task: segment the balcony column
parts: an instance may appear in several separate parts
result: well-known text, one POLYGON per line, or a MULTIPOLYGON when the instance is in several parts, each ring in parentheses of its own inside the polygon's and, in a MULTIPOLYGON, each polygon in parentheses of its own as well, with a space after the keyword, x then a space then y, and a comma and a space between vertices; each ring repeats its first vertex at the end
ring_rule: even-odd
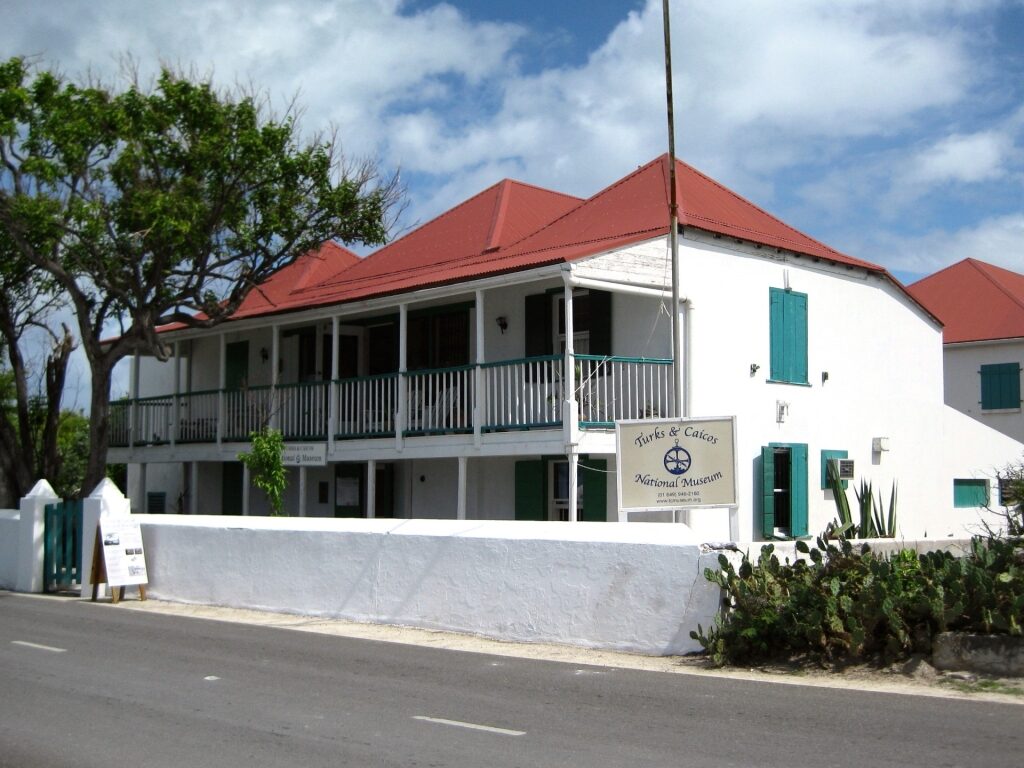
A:
POLYGON ((473 418, 474 444, 476 448, 480 448, 482 437, 482 427, 486 410, 485 393, 483 387, 483 371, 482 366, 486 359, 485 350, 485 336, 484 317, 485 307, 483 290, 477 290, 475 294, 475 305, 476 365, 474 371, 474 395, 473 418))
POLYGON ((579 518, 578 515, 578 489, 577 485, 578 481, 578 455, 573 445, 568 453, 568 462, 569 476, 568 480, 569 486, 568 490, 569 494, 568 502, 569 506, 568 513, 568 518, 570 522, 577 522, 579 518))
POLYGON ((248 465, 243 463, 242 503, 242 516, 250 516, 250 488, 251 480, 250 471, 248 465))
POLYGON ((199 464, 196 460, 190 463, 190 489, 189 502, 190 514, 194 515, 198 514, 199 476, 199 464))
POLYGON ((172 420, 171 428, 169 432, 170 443, 172 447, 176 445, 180 422, 180 405, 179 401, 180 391, 180 373, 181 369, 180 350, 180 342, 176 341, 173 344, 173 356, 174 378, 172 408, 171 416, 172 420))
POLYGON ((129 448, 135 447, 136 436, 141 427, 139 420, 138 402, 140 385, 140 356, 137 350, 133 354, 131 368, 131 380, 130 384, 131 396, 129 411, 129 448))
POLYGON ((280 351, 280 326, 275 323, 272 327, 272 355, 270 409, 271 407, 268 426, 275 429, 280 429, 281 420, 279 412, 281 404, 277 387, 278 383, 280 351))
POLYGON ((468 456, 458 456, 458 485, 457 508, 457 519, 462 520, 466 520, 466 497, 468 456))
POLYGON ((404 303, 399 305, 399 368, 396 386, 397 410, 395 417, 395 428, 396 450, 402 451, 403 446, 403 434, 408 417, 407 359, 408 305, 404 303))
POLYGON ((226 411, 226 398, 225 394, 226 380, 226 335, 222 332, 219 336, 219 361, 218 384, 218 413, 216 433, 216 439, 218 444, 222 443, 224 439, 226 411))
POLYGON ((335 446, 335 436, 337 432, 338 414, 338 400, 339 356, 340 326, 340 319, 335 315, 332 319, 332 345, 330 379, 328 389, 329 404, 328 411, 328 452, 333 451, 335 446))
POLYGON ((366 506, 366 515, 367 519, 372 519, 376 517, 376 478, 377 464, 376 460, 371 459, 367 461, 366 506))
MULTIPOLYGON (((568 454, 579 441, 579 412, 576 397, 576 386, 574 349, 573 298, 573 287, 570 282, 571 278, 571 271, 567 270, 562 273, 564 282, 564 316, 565 338, 563 382, 563 426, 568 454)), ((570 494, 575 493, 571 487, 570 494)))
POLYGON ((303 466, 298 466, 299 476, 299 500, 298 517, 307 517, 307 467, 303 466))

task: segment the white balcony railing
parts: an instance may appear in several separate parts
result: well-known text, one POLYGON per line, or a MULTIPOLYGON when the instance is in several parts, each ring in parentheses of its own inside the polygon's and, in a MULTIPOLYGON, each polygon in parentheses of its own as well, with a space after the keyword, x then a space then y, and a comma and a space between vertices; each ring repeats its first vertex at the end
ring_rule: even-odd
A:
MULTIPOLYGON (((335 412, 334 438, 344 439, 394 436, 399 409, 406 414, 403 430, 407 435, 442 434, 474 431, 474 414, 478 414, 480 431, 557 428, 562 424, 565 366, 561 354, 442 369, 378 375, 329 382, 314 382, 196 393, 118 401, 111 404, 111 445, 118 446, 187 442, 247 441, 251 432, 275 424, 287 440, 327 440, 331 411, 335 412)), ((672 416, 671 360, 575 355, 573 369, 579 424, 584 428, 609 428, 618 420, 672 416)))

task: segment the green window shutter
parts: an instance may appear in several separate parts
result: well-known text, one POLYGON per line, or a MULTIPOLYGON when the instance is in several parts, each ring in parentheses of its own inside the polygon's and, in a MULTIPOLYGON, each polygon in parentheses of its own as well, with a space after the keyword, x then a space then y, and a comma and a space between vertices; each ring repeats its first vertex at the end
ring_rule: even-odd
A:
MULTIPOLYGON (((822 490, 827 490, 829 487, 828 481, 827 464, 829 460, 848 459, 848 451, 844 450, 828 450, 826 449, 821 451, 820 464, 820 486, 822 490)), ((841 485, 844 490, 848 488, 848 480, 842 480, 841 485)))
POLYGON ((764 538, 772 538, 774 534, 774 450, 770 445, 761 448, 762 466, 762 533, 764 538))
POLYGON ((551 315, 551 298, 549 294, 526 295, 525 300, 525 357, 542 356, 552 354, 553 350, 551 315))
POLYGON ((780 381, 785 380, 785 359, 784 352, 785 348, 784 333, 785 326, 784 315, 784 291, 774 288, 770 288, 770 379, 780 381))
POLYGON ((542 460, 527 460, 515 462, 515 520, 546 520, 545 464, 542 460))
POLYGON ((806 384, 808 380, 808 332, 807 327, 808 315, 807 311, 808 301, 806 294, 770 287, 770 379, 777 381, 806 384))
POLYGON ((808 535, 808 446, 804 444, 790 444, 791 464, 791 475, 790 479, 791 487, 791 528, 790 533, 792 537, 804 536, 808 535))
POLYGON ((982 409, 1003 409, 1020 408, 1021 404, 1020 391, 1020 365, 1016 363, 982 365, 980 369, 981 383, 981 403, 982 409))
POLYGON ((607 476, 606 472, 607 462, 603 459, 580 459, 578 472, 582 475, 583 503, 582 515, 580 519, 584 521, 603 522, 607 521, 607 476))
POLYGON ((610 356, 612 352, 612 294, 605 291, 589 290, 589 315, 590 327, 589 350, 592 355, 610 356))
POLYGON ((807 295, 790 291, 787 295, 787 306, 786 317, 788 337, 790 364, 789 369, 790 377, 786 380, 798 383, 808 383, 808 328, 807 295))
POLYGON ((983 507, 989 504, 989 485, 987 480, 981 479, 954 479, 954 508, 968 508, 983 507))

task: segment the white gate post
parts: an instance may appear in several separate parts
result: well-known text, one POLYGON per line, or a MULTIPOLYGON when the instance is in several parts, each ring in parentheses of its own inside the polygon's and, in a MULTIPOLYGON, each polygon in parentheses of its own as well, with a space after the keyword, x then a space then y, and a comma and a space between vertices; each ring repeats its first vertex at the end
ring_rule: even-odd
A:
MULTIPOLYGON (((81 533, 82 555, 82 571, 80 575, 81 595, 82 599, 91 599, 92 588, 91 571, 97 526, 101 518, 131 515, 131 501, 123 495, 115 484, 109 478, 105 478, 96 487, 90 496, 83 500, 83 516, 81 533)), ((100 595, 106 595, 104 590, 100 595)))
POLYGON ((16 591, 25 592, 40 593, 44 591, 43 574, 45 515, 45 505, 60 502, 47 480, 39 480, 24 498, 20 499, 20 527, 17 560, 16 591))

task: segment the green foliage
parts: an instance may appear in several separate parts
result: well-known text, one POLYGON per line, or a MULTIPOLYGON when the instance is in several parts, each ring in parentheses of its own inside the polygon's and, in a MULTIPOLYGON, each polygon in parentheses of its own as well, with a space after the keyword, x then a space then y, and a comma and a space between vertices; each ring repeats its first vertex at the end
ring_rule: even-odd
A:
POLYGON ((934 633, 950 630, 1021 635, 1024 612, 1024 548, 1016 540, 976 537, 967 556, 956 558, 945 552, 931 552, 920 556, 907 549, 888 557, 875 555, 867 544, 856 547, 845 538, 833 543, 819 538, 815 549, 800 541, 795 546, 807 558, 781 564, 771 543, 763 546, 756 563, 745 555, 737 569, 723 554, 719 556, 720 570, 707 569, 704 577, 723 588, 723 610, 714 627, 690 633, 719 664, 808 656, 823 662, 862 660, 894 660, 916 652, 929 652, 934 633))
POLYGON ((89 422, 87 417, 78 412, 66 411, 61 414, 57 437, 57 449, 60 460, 57 475, 51 483, 56 494, 62 498, 79 498, 93 491, 82 487, 89 454, 89 422))
POLYGON ((293 114, 269 116, 257 96, 219 92, 210 84, 164 69, 150 90, 130 78, 120 90, 71 82, 16 57, 0 63, 0 254, 21 272, 42 271, 72 308, 92 377, 91 446, 87 484, 101 480, 107 454, 110 374, 117 361, 139 350, 164 358, 169 353, 154 329, 170 321, 208 328, 231 316, 254 286, 329 239, 378 245, 386 240, 389 211, 401 194, 396 176, 381 180, 373 162, 346 163, 331 137, 302 138, 293 114))
POLYGON ((842 486, 836 460, 829 460, 826 464, 826 474, 828 486, 832 492, 837 511, 838 520, 832 523, 826 530, 826 538, 844 537, 865 538, 896 538, 896 526, 897 485, 893 484, 887 509, 883 506, 881 490, 876 497, 871 483, 862 479, 859 489, 855 489, 859 515, 859 525, 854 522, 846 491, 842 486))
POLYGON ((284 444, 282 434, 274 429, 265 428, 257 432, 251 432, 252 452, 239 454, 238 458, 248 467, 253 484, 264 492, 270 504, 272 515, 279 516, 283 514, 283 494, 287 484, 286 472, 282 459, 284 444))

